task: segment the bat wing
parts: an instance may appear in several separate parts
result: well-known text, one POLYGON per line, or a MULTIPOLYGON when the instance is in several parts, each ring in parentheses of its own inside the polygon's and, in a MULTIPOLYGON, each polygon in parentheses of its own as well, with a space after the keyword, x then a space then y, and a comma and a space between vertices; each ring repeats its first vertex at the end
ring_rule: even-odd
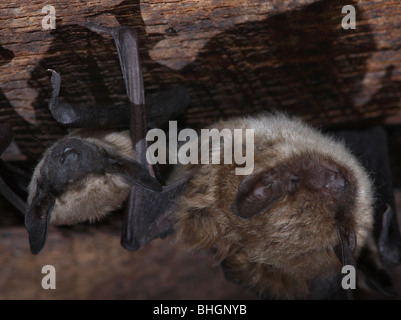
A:
POLYGON ((10 144, 13 138, 13 137, 10 125, 8 124, 0 124, 0 155, 5 151, 10 144))
MULTIPOLYGON (((26 205, 24 201, 14 192, 4 180, 0 175, 0 193, 18 210, 24 214, 26 205)), ((11 128, 9 124, 0 124, 0 156, 6 149, 10 144, 13 138, 12 132, 11 128)))
MULTIPOLYGON (((52 93, 49 102, 49 108, 54 119, 59 123, 66 127, 77 128, 123 128, 129 126, 130 112, 129 104, 122 104, 111 107, 112 106, 97 105, 91 106, 70 104, 65 102, 59 103, 59 93, 61 85, 61 75, 53 69, 48 69, 52 73, 51 77, 52 93)), ((177 85, 167 90, 150 95, 146 103, 146 110, 148 110, 148 121, 147 126, 150 128, 156 128, 161 126, 171 119, 174 119, 185 111, 189 104, 190 100, 190 95, 187 89, 181 85, 177 85)))
POLYGON ((354 130, 344 130, 337 132, 337 135, 344 140, 346 145, 351 151, 355 155, 359 158, 363 165, 370 174, 375 185, 376 191, 374 234, 375 239, 378 244, 381 256, 384 262, 389 265, 398 265, 401 261, 401 238, 397 220, 394 195, 392 184, 392 176, 389 162, 386 131, 381 127, 373 127, 373 128, 354 130))
MULTIPOLYGON (((129 103, 111 107, 99 105, 92 106, 80 105, 76 105, 59 101, 59 95, 61 84, 61 75, 54 70, 48 69, 52 74, 51 78, 52 92, 49 102, 49 108, 55 120, 66 127, 85 128, 128 127, 132 105, 144 105, 145 101, 142 75, 138 53, 138 40, 137 33, 129 27, 121 26, 111 28, 97 25, 87 21, 86 26, 92 31, 111 35, 114 39, 126 88, 127 95, 129 99, 129 103)), ((149 110, 149 123, 141 121, 138 117, 143 114, 145 109, 138 111, 133 119, 139 130, 142 125, 145 133, 147 124, 152 128, 160 126, 183 112, 189 104, 190 97, 187 89, 181 85, 177 85, 167 90, 149 96, 149 100, 146 104, 146 110, 149 110)))
MULTIPOLYGON (((336 131, 335 135, 344 141, 346 145, 355 156, 360 159, 362 164, 370 175, 374 183, 376 191, 375 216, 373 236, 378 247, 382 261, 389 266, 393 266, 398 265, 401 261, 401 238, 397 219, 393 189, 391 184, 392 178, 388 155, 387 138, 384 128, 378 126, 372 128, 336 131)), ((357 262, 358 269, 364 273, 368 285, 377 290, 388 295, 394 295, 395 293, 388 275, 373 258, 372 253, 364 251, 361 255, 357 262)))
POLYGON ((93 106, 77 105, 64 102, 60 103, 59 100, 59 93, 61 85, 61 77, 59 73, 54 70, 48 69, 52 73, 51 77, 52 93, 49 102, 49 108, 54 119, 65 127, 82 128, 94 128, 117 127, 128 127, 129 111, 129 107, 125 104, 112 107, 97 105, 93 106))
POLYGON ((124 218, 123 228, 121 242, 122 246, 128 250, 133 251, 137 250, 142 246, 156 238, 164 238, 171 234, 174 230, 175 219, 174 218, 174 213, 176 206, 175 200, 184 188, 189 180, 189 178, 185 178, 165 187, 161 193, 155 193, 142 188, 133 187, 128 202, 127 211, 124 218), (132 212, 132 208, 140 210, 132 212))
MULTIPOLYGON (((184 187, 189 178, 184 179, 168 186, 164 186, 161 192, 156 193, 145 189, 139 186, 132 186, 124 218, 121 243, 123 247, 129 250, 136 250, 146 243, 158 237, 165 237, 172 232, 174 224, 173 212, 175 207, 175 200, 177 196, 184 187)), ((87 23, 87 27, 92 31, 106 33, 113 37, 116 45, 130 106, 130 121, 131 137, 133 142, 135 158, 141 164, 147 167, 151 175, 155 176, 154 169, 146 160, 147 143, 145 138, 147 131, 147 112, 145 105, 144 87, 139 57, 138 42, 138 37, 136 32, 128 27, 122 26, 110 28, 87 23)), ((154 106, 153 119, 153 125, 157 125, 173 115, 175 111, 187 106, 189 102, 189 95, 183 87, 176 87, 165 93, 155 96, 150 105, 154 106), (171 111, 167 111, 163 106, 172 105, 171 111)))
POLYGON ((161 126, 169 120, 174 119, 185 111, 190 102, 190 96, 189 92, 185 87, 181 85, 177 85, 165 91, 159 92, 150 96, 146 101, 146 106, 148 122, 148 128, 156 128, 161 126))
POLYGON ((36 255, 42 250, 46 242, 47 237, 50 218, 50 214, 55 204, 56 200, 55 196, 51 193, 38 190, 38 191, 29 207, 25 216, 25 225, 29 235, 29 240, 31 252, 36 255))

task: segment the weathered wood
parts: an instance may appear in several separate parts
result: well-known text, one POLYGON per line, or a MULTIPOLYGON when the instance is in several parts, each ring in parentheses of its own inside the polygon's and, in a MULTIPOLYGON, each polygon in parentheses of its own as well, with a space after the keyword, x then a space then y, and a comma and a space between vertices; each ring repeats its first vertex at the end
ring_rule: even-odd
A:
POLYGON ((83 224, 70 227, 50 227, 46 246, 38 256, 31 255, 27 232, 23 224, 23 217, 10 206, 5 205, 0 202, 0 300, 17 299, 216 299, 256 299, 254 294, 226 280, 220 267, 210 253, 204 252, 191 252, 180 247, 173 235, 163 240, 156 240, 135 252, 130 252, 122 248, 120 244, 122 218, 121 214, 113 214, 104 221, 93 225, 83 224), (40 284, 44 276, 41 272, 44 265, 53 265, 56 270, 56 290, 44 290, 40 284))
MULTIPOLYGON (((26 230, 21 225, 9 223, 4 224, 3 214, 0 223, 0 300, 17 299, 209 299, 255 299, 254 294, 225 279, 221 269, 208 252, 189 252, 175 244, 177 240, 172 236, 164 240, 155 240, 136 252, 128 252, 120 246, 120 235, 121 221, 118 216, 103 224, 74 226, 73 228, 61 228, 51 227, 46 247, 37 257, 30 253, 26 230), (44 276, 41 272, 44 265, 53 265, 56 269, 56 290, 44 290, 40 284, 44 276)), ((401 293, 401 266, 388 270, 397 292, 401 293)), ((388 299, 390 298, 374 292, 363 298, 378 299, 388 299)), ((398 188, 395 193, 396 205, 401 209, 401 192, 398 188)), ((401 222, 401 210, 397 210, 401 222)))
MULTIPOLYGON (((191 90, 192 99, 191 106, 181 119, 183 124, 199 128, 221 117, 278 109, 297 114, 318 125, 363 123, 370 120, 376 123, 385 121, 388 117, 399 113, 400 106, 401 62, 400 54, 401 34, 401 5, 400 1, 300 0, 269 1, 265 0, 232 0, 210 1, 181 0, 139 1, 97 0, 89 2, 61 0, 54 4, 57 18, 56 30, 43 30, 41 22, 45 14, 41 12, 47 1, 13 1, 0 3, 0 121, 12 122, 16 142, 4 157, 9 159, 20 155, 35 162, 48 143, 63 135, 66 131, 55 123, 47 109, 50 88, 49 77, 45 70, 50 67, 60 72, 63 79, 61 96, 71 102, 91 104, 101 102, 113 105, 124 101, 125 95, 116 53, 111 39, 90 32, 82 26, 85 20, 96 16, 103 21, 105 16, 139 29, 145 85, 149 93, 176 83, 183 83, 191 90), (345 15, 341 11, 345 5, 353 5, 356 10, 356 29, 344 30, 340 24, 345 15)), ((400 122, 396 116, 393 121, 400 122)))
POLYGON ((81 232, 75 230, 51 228, 47 245, 40 255, 34 256, 30 253, 26 231, 21 227, 0 229, 0 299, 158 299, 257 299, 252 293, 226 280, 221 269, 209 254, 204 252, 190 253, 173 245, 173 239, 157 240, 137 252, 128 252, 120 246, 119 230, 112 231, 93 226, 81 232), (44 265, 53 265, 56 271, 56 289, 43 289, 41 283, 46 274, 40 273, 44 265))

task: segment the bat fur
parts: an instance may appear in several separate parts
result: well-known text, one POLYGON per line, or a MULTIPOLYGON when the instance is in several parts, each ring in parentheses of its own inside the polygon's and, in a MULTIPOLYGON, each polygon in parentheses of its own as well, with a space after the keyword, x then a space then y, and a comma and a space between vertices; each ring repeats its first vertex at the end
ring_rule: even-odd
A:
MULTIPOLYGON (((245 146, 245 136, 243 136, 243 148, 252 148, 254 152, 254 171, 248 176, 235 175, 236 164, 177 165, 168 180, 168 186, 188 175, 192 177, 188 183, 176 196, 173 217, 166 220, 174 224, 179 243, 193 249, 209 249, 222 264, 228 278, 253 290, 261 296, 280 299, 309 298, 313 290, 313 284, 333 278, 340 273, 342 264, 334 250, 339 243, 338 228, 350 228, 355 233, 356 245, 354 255, 357 259, 363 247, 369 247, 370 254, 378 261, 377 250, 372 239, 374 197, 372 183, 360 163, 341 143, 296 119, 281 114, 229 119, 210 126, 217 129, 254 129, 254 146, 245 146), (286 187, 285 192, 276 199, 267 203, 261 202, 262 206, 254 205, 261 200, 252 198, 253 187, 260 185, 271 171, 275 180, 286 187), (245 200, 243 209, 239 203, 242 196, 245 200)), ((63 186, 57 196, 50 223, 58 225, 79 223, 86 220, 94 221, 121 207, 128 196, 131 186, 120 176, 106 173, 102 174, 89 173, 82 178, 63 186)), ((69 139, 77 138, 128 158, 134 157, 129 130, 119 132, 78 129, 48 149, 35 169, 29 188, 28 205, 31 201, 43 174, 43 169, 52 157, 52 151, 69 139)), ((211 149, 212 156, 221 150, 211 149)))
MULTIPOLYGON (((112 35, 116 43, 130 104, 130 131, 116 132, 77 130, 48 149, 34 172, 29 188, 28 207, 25 220, 33 253, 38 254, 46 240, 48 223, 71 224, 87 220, 93 221, 120 207, 128 196, 128 208, 122 235, 122 245, 132 251, 157 237, 169 235, 173 223, 179 240, 190 248, 211 250, 221 262, 227 277, 253 290, 262 296, 281 299, 302 298, 325 295, 331 283, 338 287, 337 278, 343 264, 355 265, 355 261, 367 247, 372 254, 377 251, 372 241, 374 196, 373 185, 361 164, 342 144, 312 128, 301 121, 281 114, 239 118, 220 122, 210 127, 218 129, 254 129, 254 145, 248 146, 243 135, 243 148, 251 148, 254 153, 254 171, 246 176, 235 175, 236 164, 178 165, 171 175, 168 186, 162 186, 152 174, 149 166, 144 159, 146 144, 143 139, 147 127, 142 79, 138 55, 137 34, 127 27, 105 28, 88 24, 91 30, 112 35)), ((101 116, 97 121, 77 107, 57 104, 61 77, 52 70, 53 93, 49 105, 53 113, 65 116, 67 108, 80 113, 78 124, 105 121, 101 116)), ((185 92, 180 100, 172 99, 170 108, 166 108, 162 98, 159 110, 181 110, 189 103, 185 92)), ((219 148, 211 148, 210 153, 214 159, 219 148)), ((117 111, 117 120, 122 120, 117 111)))
POLYGON ((267 115, 259 117, 240 118, 219 122, 212 128, 254 129, 254 172, 249 176, 234 175, 235 165, 187 165, 177 168, 175 175, 193 174, 193 178, 177 201, 178 205, 176 230, 179 241, 191 248, 211 250, 222 263, 228 278, 256 291, 259 295, 282 299, 309 297, 311 283, 339 273, 342 266, 333 249, 339 242, 337 231, 338 224, 345 224, 354 230, 357 242, 355 258, 368 242, 373 226, 373 195, 372 184, 367 174, 357 160, 342 144, 312 128, 301 121, 282 115, 267 115), (248 180, 251 184, 245 182, 245 205, 244 210, 252 210, 253 200, 260 201, 252 195, 252 188, 263 182, 263 174, 274 170, 277 178, 287 189, 276 202, 265 206, 261 212, 250 218, 239 217, 233 213, 235 201, 241 189, 241 182, 248 180), (343 191, 337 191, 337 184, 330 190, 330 179, 322 181, 317 175, 322 167, 324 174, 339 170, 345 178, 343 191))
MULTIPOLYGON (((127 197, 132 186, 127 183, 122 176, 106 173, 104 174, 88 174, 80 180, 65 185, 60 192, 51 214, 50 223, 57 225, 69 225, 74 224, 88 220, 92 222, 100 219, 109 213, 120 208, 127 197)), ((50 162, 54 162, 53 152, 59 145, 72 138, 77 138, 97 146, 110 149, 117 154, 130 158, 134 158, 132 143, 128 129, 120 132, 81 129, 77 129, 48 149, 45 153, 35 169, 32 178, 29 188, 28 204, 32 203, 43 169, 50 162)))

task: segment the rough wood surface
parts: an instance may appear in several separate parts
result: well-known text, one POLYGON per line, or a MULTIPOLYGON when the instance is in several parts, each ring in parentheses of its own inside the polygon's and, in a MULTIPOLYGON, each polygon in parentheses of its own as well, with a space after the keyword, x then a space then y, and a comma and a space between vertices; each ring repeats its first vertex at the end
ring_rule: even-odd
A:
MULTIPOLYGON (((209 300, 220 299, 256 299, 254 294, 225 279, 221 269, 208 252, 188 252, 175 244, 176 239, 172 236, 164 240, 155 240, 136 252, 128 252, 120 246, 120 237, 121 219, 117 216, 107 223, 96 225, 82 225, 71 228, 61 228, 51 227, 46 247, 37 257, 30 254, 27 233, 21 223, 4 225, 4 216, 0 223, 0 300, 19 299, 170 299, 205 299, 209 300), (40 284, 44 276, 41 272, 44 265, 53 265, 56 270, 56 290, 44 290, 40 284)), ((399 296, 391 298, 375 293, 360 297, 366 299, 401 299, 401 266, 388 270, 399 296)), ((399 188, 395 193, 398 208, 401 208, 401 192, 399 188)), ((401 222, 401 210, 397 211, 401 222)), ((15 219, 10 217, 10 221, 15 219)))
POLYGON ((225 279, 222 270, 207 252, 191 253, 174 246, 172 237, 166 240, 157 240, 136 252, 128 252, 120 246, 119 230, 114 232, 95 227, 82 230, 62 230, 50 228, 48 242, 44 250, 37 256, 33 256, 29 250, 26 230, 22 227, 0 229, 0 300, 18 299, 136 299, 257 299, 254 294, 225 279), (56 289, 43 289, 41 283, 46 274, 40 273, 44 265, 53 265, 56 271, 56 289))
POLYGON ((62 0, 54 2, 57 20, 55 30, 43 30, 41 22, 45 14, 40 10, 49 2, 14 0, 0 3, 0 121, 11 122, 14 130, 15 142, 4 157, 36 161, 39 155, 50 142, 64 134, 65 130, 55 123, 47 109, 50 87, 47 68, 55 68, 63 77, 61 97, 71 102, 93 104, 101 101, 111 105, 124 101, 125 94, 115 49, 111 39, 88 31, 82 25, 86 19, 95 18, 106 21, 109 17, 139 30, 145 85, 149 93, 176 83, 184 83, 191 92, 192 100, 190 107, 181 119, 183 124, 198 128, 219 118, 274 109, 284 110, 297 114, 318 125, 364 123, 370 120, 375 123, 386 121, 399 123, 399 117, 387 118, 399 114, 401 93, 401 46, 401 5, 400 1, 302 0, 269 1, 265 0, 223 0, 217 1, 173 0, 148 1, 95 0, 89 2, 62 0), (344 15, 341 10, 344 5, 353 5, 356 10, 356 29, 345 30, 340 26, 344 15))
POLYGON ((156 240, 135 252, 129 252, 120 246, 122 219, 122 215, 118 213, 111 215, 102 222, 93 225, 83 224, 70 227, 50 227, 46 245, 41 253, 36 256, 32 255, 29 248, 28 234, 23 224, 23 217, 10 206, 0 202, 0 300, 29 299, 117 299, 121 300, 130 299, 205 299, 209 300, 232 299, 257 299, 254 294, 225 279, 222 270, 215 259, 207 252, 190 252, 176 244, 176 240, 173 235, 164 240, 156 240), (46 290, 42 288, 41 283, 44 276, 41 272, 44 265, 53 265, 56 271, 56 290, 46 290))

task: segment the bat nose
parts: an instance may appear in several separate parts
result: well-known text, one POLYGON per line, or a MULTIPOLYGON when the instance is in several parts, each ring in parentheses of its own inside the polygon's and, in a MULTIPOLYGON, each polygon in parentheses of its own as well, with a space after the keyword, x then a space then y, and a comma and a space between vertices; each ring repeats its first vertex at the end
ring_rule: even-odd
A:
POLYGON ((61 156, 61 161, 63 164, 67 162, 69 162, 69 163, 78 161, 79 157, 79 153, 74 149, 69 147, 66 147, 63 152, 61 156))

